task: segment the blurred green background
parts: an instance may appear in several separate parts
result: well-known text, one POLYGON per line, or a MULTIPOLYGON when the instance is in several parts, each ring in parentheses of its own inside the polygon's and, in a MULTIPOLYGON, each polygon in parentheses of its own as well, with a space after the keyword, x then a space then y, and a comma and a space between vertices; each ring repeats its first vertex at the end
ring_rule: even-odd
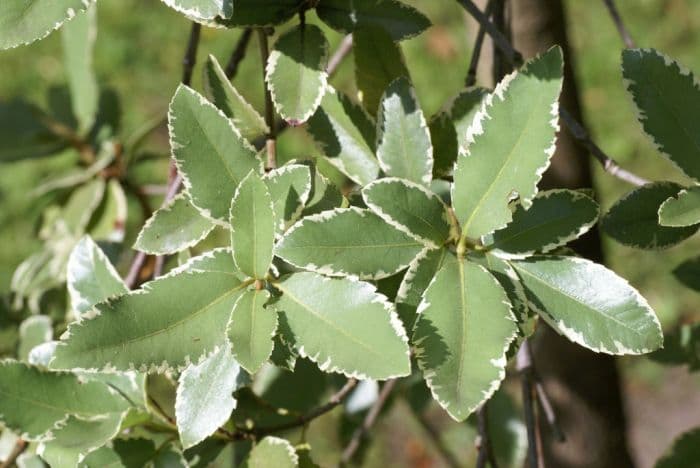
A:
MULTIPOLYGON (((181 76, 181 61, 189 33, 188 21, 156 0, 103 0, 98 3, 99 30, 94 61, 101 86, 115 89, 121 98, 123 134, 128 135, 149 120, 163 115, 181 76)), ((641 130, 621 80, 620 52, 623 45, 602 1, 566 0, 569 34, 587 123, 597 142, 623 166, 651 180, 678 179, 678 172, 656 152, 641 130)), ((627 407, 632 427, 632 447, 644 467, 667 446, 671 438, 687 427, 700 423, 698 412, 683 411, 693 400, 700 409, 700 379, 653 363, 643 357, 621 360, 628 396, 627 407), (636 410, 656 404, 659 410, 636 410)), ((429 16, 434 26, 420 36, 402 44, 423 110, 429 117, 462 88, 471 51, 468 24, 461 8, 454 1, 408 1, 429 16)), ((45 203, 28 194, 45 176, 73 165, 77 156, 69 152, 55 158, 0 165, 0 293, 7 293, 14 268, 41 245, 34 235, 45 203)), ((659 252, 642 252, 604 241, 609 265, 642 291, 659 314, 665 328, 700 318, 698 295, 680 285, 669 273, 679 262, 699 252, 700 235, 674 248, 659 252)), ((681 61, 687 67, 700 73, 700 0, 618 0, 617 4, 633 36, 641 47, 654 47, 681 61)), ((65 84, 60 36, 55 34, 26 48, 0 52, 0 101, 19 96, 47 108, 47 89, 65 84)), ((254 41, 233 83, 256 108, 262 109, 261 65, 254 41)), ((240 32, 204 28, 197 63, 201 64, 209 52, 225 64, 240 32)), ((597 193, 604 209, 631 188, 595 167, 597 193)), ((279 147, 282 159, 314 155, 318 151, 298 130, 283 135, 279 147)), ((333 85, 352 94, 353 80, 350 56, 333 79, 333 85)), ((394 415, 383 424, 400 424, 399 434, 421 433, 399 416, 394 415)), ((167 136, 164 130, 156 134, 150 144, 155 151, 167 154, 167 136)), ((447 434, 447 443, 453 438, 459 451, 465 450, 460 428, 454 435, 447 434)), ((149 174, 167 174, 165 158, 149 174)), ((342 37, 333 31, 325 30, 334 47, 342 37)), ((198 89, 202 78, 197 67, 193 86, 198 89)), ((405 456, 420 459, 422 447, 416 446, 416 453, 405 456)), ((379 465, 383 456, 380 451, 373 455, 379 465)))

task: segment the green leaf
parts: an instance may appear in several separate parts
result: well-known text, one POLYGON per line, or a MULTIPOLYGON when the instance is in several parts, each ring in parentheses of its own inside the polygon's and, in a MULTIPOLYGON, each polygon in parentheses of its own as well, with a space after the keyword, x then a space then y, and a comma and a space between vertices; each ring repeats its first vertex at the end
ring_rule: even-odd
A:
POLYGON ((259 175, 251 171, 240 184, 232 200, 230 213, 231 235, 234 262, 240 271, 255 279, 264 279, 271 265, 273 254, 276 218, 272 198, 266 184, 259 175))
POLYGON ((452 197, 455 213, 462 227, 462 236, 474 240, 508 224, 512 218, 509 202, 518 198, 525 209, 529 208, 537 191, 537 184, 548 165, 555 148, 558 113, 558 100, 562 82, 562 53, 560 47, 554 47, 547 52, 528 62, 522 69, 507 76, 485 100, 468 131, 468 149, 458 157, 455 169, 452 197))
POLYGON ((70 414, 84 419, 90 419, 110 413, 120 413, 129 408, 127 402, 104 383, 93 381, 85 381, 72 374, 64 372, 46 372, 19 362, 6 360, 0 362, 0 419, 6 427, 19 433, 24 440, 37 440, 53 429, 57 428, 57 424, 66 420, 70 414))
POLYGON ((240 136, 239 132, 225 115, 194 90, 184 85, 180 85, 171 102, 168 116, 172 153, 194 206, 204 215, 223 225, 229 212, 230 202, 240 181, 252 170, 262 173, 262 161, 256 157, 254 148, 240 136))
POLYGON ((407 375, 411 372, 406 334, 392 304, 383 296, 377 293, 372 284, 350 279, 329 279, 316 274, 303 272, 290 275, 274 285, 283 293, 274 306, 281 313, 280 321, 285 323, 288 328, 284 328, 291 336, 284 335, 284 339, 292 344, 301 357, 307 357, 319 365, 323 372, 339 372, 351 377, 362 379, 387 379, 407 375))
POLYGON ((440 269, 445 261, 454 260, 455 256, 449 255, 449 250, 445 248, 435 249, 430 249, 426 248, 411 262, 408 269, 405 274, 399 287, 396 297, 396 304, 399 315, 407 330, 413 330, 416 318, 417 309, 422 299, 422 295, 436 274, 440 269))
POLYGON ((44 315, 34 315, 25 319, 19 326, 19 344, 17 352, 18 360, 27 361, 32 350, 35 347, 49 341, 53 338, 53 331, 51 317, 44 315))
POLYGON ((77 317, 79 317, 92 309, 95 304, 114 298, 127 293, 128 289, 119 275, 104 253, 89 236, 84 236, 73 249, 68 260, 67 271, 67 286, 71 302, 71 306, 77 317))
POLYGON ((263 179, 271 195, 275 217, 275 231, 282 234, 292 223, 298 219, 309 197, 312 186, 311 174, 308 166, 301 164, 287 164, 265 174, 263 179))
POLYGON ((316 7, 319 18, 332 28, 344 33, 352 33, 359 29, 369 26, 381 27, 388 31, 394 41, 398 41, 412 37, 420 33, 430 26, 430 22, 424 15, 414 8, 396 0, 356 0, 349 2, 345 0, 323 0, 316 7))
POLYGON ((486 245, 493 249, 497 249, 510 255, 530 255, 536 251, 547 252, 564 245, 586 233, 597 221, 599 210, 597 203, 592 199, 578 191, 562 189, 541 192, 532 200, 532 204, 528 210, 524 209, 521 203, 517 205, 512 216, 512 220, 505 228, 498 230, 491 236, 487 236, 486 245))
POLYGON ((700 257, 696 257, 685 261, 673 270, 674 276, 682 283, 686 286, 697 291, 700 291, 700 257))
POLYGON ((682 227, 678 228, 661 226, 659 222, 659 214, 660 206, 668 199, 675 196, 682 190, 681 186, 672 182, 655 182, 635 189, 616 202, 604 216, 601 221, 601 226, 606 233, 622 244, 643 249, 662 249, 670 247, 690 237, 698 230, 698 226, 682 227))
POLYGON ((659 151, 689 177, 700 180, 700 135, 697 128, 697 123, 700 119, 700 85, 693 73, 672 59, 652 49, 632 49, 623 51, 622 58, 623 76, 637 110, 638 118, 647 134, 659 151))
POLYGON ((364 106, 371 114, 376 115, 382 95, 392 81, 402 76, 410 77, 400 48, 384 28, 369 26, 357 30, 353 34, 353 52, 355 63, 355 81, 364 106))
POLYGON ((54 359, 51 364, 53 368, 72 368, 95 369, 159 371, 170 369, 182 369, 191 362, 198 362, 226 342, 225 327, 234 303, 246 285, 240 281, 232 270, 227 273, 187 269, 187 265, 169 274, 146 284, 141 289, 95 307, 96 317, 70 325, 66 337, 57 348, 54 359))
POLYGON ((273 340, 278 326, 277 314, 274 310, 265 306, 270 297, 269 292, 262 290, 247 291, 242 294, 234 306, 227 329, 228 340, 231 344, 233 355, 243 368, 251 374, 256 373, 271 356, 274 344, 273 340))
POLYGON ((88 454, 81 464, 79 468, 102 468, 106 467, 113 468, 127 468, 122 463, 121 459, 114 449, 104 446, 88 454))
MULTIPOLYGON (((30 103, 19 99, 14 99, 8 102, 0 102, 0 162, 10 162, 50 155, 60 152, 69 145, 65 140, 52 133, 44 122, 47 116, 42 110, 30 103)), ((0 13, 0 22, 4 19, 0 13)), ((4 7, 4 2, 0 9, 4 7)))
POLYGON ((213 104, 232 120, 233 124, 240 132, 242 137, 250 141, 267 133, 268 128, 264 120, 256 110, 249 104, 232 84, 226 76, 218 61, 213 55, 209 55, 204 67, 204 75, 203 82, 206 92, 213 104))
POLYGON ((378 279, 387 277, 405 268, 422 249, 424 245, 388 224, 378 216, 367 210, 352 207, 337 209, 306 217, 292 227, 277 245, 275 253, 284 260, 300 268, 332 276, 354 276, 367 279, 378 279))
POLYGON ((111 413, 92 420, 83 420, 73 417, 69 417, 65 424, 53 432, 54 439, 39 444, 37 452, 52 468, 75 467, 85 459, 87 455, 104 445, 118 434, 124 415, 119 413, 111 413))
POLYGON ((64 226, 68 232, 61 235, 69 234, 76 237, 81 237, 85 232, 91 218, 100 204, 104 196, 106 185, 103 179, 97 178, 76 189, 71 195, 67 202, 61 211, 60 218, 64 226))
POLYGON ((234 10, 235 0, 161 0, 168 6, 194 20, 212 20, 218 17, 226 19, 232 17, 234 10))
POLYGON ((402 178, 425 185, 429 184, 432 179, 433 161, 433 150, 426 121, 417 101, 414 90, 407 78, 401 77, 392 82, 383 94, 379 111, 377 126, 378 141, 377 154, 381 168, 388 175, 402 178))
POLYGON ((328 76, 325 69, 328 57, 328 43, 322 31, 316 25, 308 25, 298 26, 285 33, 277 40, 269 56, 265 72, 265 78, 276 109, 283 119, 294 126, 301 124, 309 119, 320 104, 326 90, 328 76))
POLYGON ((244 462, 241 468, 267 468, 271 467, 280 468, 295 468, 299 466, 299 459, 293 447, 287 440, 271 436, 267 436, 253 448, 244 462))
POLYGON ((655 468, 676 468, 685 467, 689 468, 698 466, 698 460, 700 460, 700 428, 696 428, 683 434, 675 440, 672 446, 656 463, 655 468))
POLYGON ((315 114, 309 119, 307 128, 311 136, 320 147, 330 163, 355 182, 362 185, 366 184, 377 178, 379 171, 379 166, 374 154, 374 146, 375 130, 369 127, 374 125, 370 117, 357 105, 344 95, 329 86, 315 114))
POLYGON ((212 434, 221 426, 225 424, 236 405, 236 401, 232 396, 241 369, 227 346, 221 346, 216 352, 200 363, 190 365, 180 375, 176 398, 175 409, 178 430, 183 448, 187 449, 197 444, 212 434))
POLYGON ((341 206, 343 202, 344 198, 340 190, 325 177, 320 172, 315 166, 309 166, 312 173, 311 182, 311 189, 308 198, 302 211, 302 215, 306 216, 319 213, 323 211, 330 210, 341 206))
POLYGON ((384 221, 413 238, 432 248, 437 248, 443 244, 451 237, 457 237, 456 229, 451 226, 446 206, 438 196, 421 185, 403 179, 391 178, 382 178, 364 187, 362 191, 363 198, 368 207, 381 217, 384 221))
POLYGON ((228 19, 217 19, 215 23, 228 27, 275 26, 284 23, 298 13, 306 0, 233 0, 234 4, 234 14, 228 19))
POLYGON ((557 256, 536 256, 526 260, 510 262, 522 281, 531 305, 554 329, 574 342, 594 351, 612 354, 641 354, 650 352, 662 346, 663 337, 658 319, 644 298, 622 278, 603 266, 582 258, 557 256))
POLYGON ((688 365, 688 370, 692 372, 700 369, 700 322, 691 324, 682 324, 664 336, 664 347, 649 355, 650 359, 656 362, 669 365, 688 365))
POLYGON ((128 211, 128 205, 125 193, 118 180, 114 179, 109 179, 107 183, 102 200, 97 207, 87 228, 87 230, 94 239, 108 241, 106 242, 120 243, 124 240, 128 211))
POLYGON ((670 198, 663 202, 659 209, 659 224, 663 226, 674 227, 682 227, 691 226, 700 223, 700 186, 693 186, 682 190, 674 197, 670 198))
POLYGON ((99 92, 97 81, 93 69, 93 52, 97 31, 96 7, 88 9, 84 14, 78 15, 62 29, 62 39, 65 68, 71 95, 71 103, 73 114, 77 120, 79 133, 84 134, 90 130, 95 120, 98 108, 99 92))
POLYGON ((67 21, 75 17, 77 13, 85 11, 95 0, 3 0, 0 4, 0 49, 7 49, 30 43, 43 38, 60 27, 67 21))
POLYGON ((193 206, 189 196, 183 191, 171 200, 164 206, 159 209, 147 220, 139 234, 134 245, 135 249, 154 255, 161 255, 172 254, 184 250, 197 244, 205 238, 214 228, 214 224, 206 218, 193 206))
POLYGON ((461 421, 465 419, 497 390, 505 376, 506 352, 516 333, 516 325, 505 291, 491 274, 481 266, 464 260, 444 263, 423 295, 423 299, 418 309, 418 317, 412 340, 418 362, 427 384, 438 403, 456 420, 461 421))

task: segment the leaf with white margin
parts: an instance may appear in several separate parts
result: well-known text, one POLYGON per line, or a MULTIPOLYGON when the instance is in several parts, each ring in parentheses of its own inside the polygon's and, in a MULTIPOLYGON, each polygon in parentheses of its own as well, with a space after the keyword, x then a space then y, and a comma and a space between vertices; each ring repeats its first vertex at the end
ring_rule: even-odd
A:
POLYGON ((298 13, 304 5, 305 0, 234 0, 234 13, 229 19, 216 19, 213 25, 220 25, 228 28, 239 27, 249 27, 254 26, 258 27, 271 26, 275 26, 284 23, 298 13))
POLYGON ((240 368, 227 346, 221 346, 219 350, 197 365, 191 364, 180 375, 175 404, 176 421, 183 448, 187 449, 197 444, 212 434, 227 421, 231 413, 236 406, 236 402, 232 395, 236 387, 237 378, 240 372, 240 368))
POLYGON ((598 219, 599 211, 599 206, 593 199, 578 191, 562 189, 539 192, 532 201, 530 208, 526 209, 521 204, 517 204, 512 216, 512 221, 504 228, 497 230, 491 235, 485 236, 484 243, 490 249, 499 249, 498 254, 504 256, 521 256, 530 255, 537 251, 544 253, 564 245, 588 232, 598 219))
POLYGON ((582 258, 558 256, 537 256, 524 260, 510 262, 520 277, 532 306, 544 320, 560 333, 572 341, 594 351, 617 355, 642 354, 656 350, 662 345, 663 336, 659 322, 654 312, 645 299, 625 280, 603 266, 582 258))
POLYGON ((54 439, 43 442, 37 447, 37 454, 53 468, 70 467, 75 467, 85 459, 88 454, 103 446, 118 434, 123 419, 126 413, 112 413, 90 420, 83 420, 72 416, 59 428, 53 431, 54 439))
POLYGON ((422 295, 444 263, 450 261, 456 261, 456 257, 446 248, 434 249, 426 248, 411 262, 400 284, 396 297, 396 305, 398 313, 407 330, 413 330, 417 316, 417 309, 422 299, 422 295))
POLYGON ((93 51, 97 33, 97 6, 89 9, 83 14, 79 14, 61 30, 64 60, 64 69, 67 76, 73 114, 77 119, 79 126, 79 132, 82 136, 90 130, 94 122, 98 110, 99 90, 93 67, 93 51))
POLYGON ((430 134, 424 115, 420 108, 413 88, 407 77, 400 77, 390 83, 382 96, 377 119, 377 157, 383 171, 388 175, 406 179, 426 186, 432 181, 433 161, 433 148, 431 143, 430 134))
POLYGON ((670 198, 676 196, 683 190, 682 186, 672 182, 655 182, 636 188, 617 201, 601 219, 601 226, 604 232, 622 244, 632 247, 644 249, 662 249, 670 247, 679 243, 695 234, 700 226, 674 227, 661 226, 659 218, 659 211, 664 202, 670 198))
POLYGON ((518 198, 525 209, 529 208, 537 191, 537 184, 548 166, 555 149, 556 133, 558 129, 558 100, 562 84, 562 73, 563 61, 561 48, 555 46, 543 54, 529 61, 523 68, 508 75, 499 83, 493 93, 486 97, 468 132, 466 152, 460 154, 455 165, 452 198, 456 216, 462 227, 462 236, 476 241, 484 235, 506 226, 513 219, 509 203, 518 198))
POLYGON ((329 45, 321 29, 311 23, 295 27, 282 35, 275 43, 267 61, 265 73, 265 79, 276 109, 283 119, 293 126, 300 125, 311 117, 321 102, 327 86, 328 75, 326 69, 329 45))
POLYGON ((368 183, 377 178, 379 174, 379 164, 374 155, 375 133, 374 123, 370 116, 366 114, 360 106, 352 102, 348 97, 329 86, 318 108, 314 114, 308 121, 307 129, 312 138, 320 147, 326 157, 327 161, 356 183, 363 185, 368 183))
POLYGON ((263 180, 267 186, 273 201, 275 217, 275 229, 277 233, 283 233, 293 222, 298 219, 309 197, 312 188, 310 168, 302 164, 286 164, 280 168, 274 169, 265 174, 263 180))
POLYGON ((67 202, 62 209, 60 215, 61 222, 64 222, 69 234, 78 237, 82 236, 85 232, 87 228, 91 218, 97 209, 104 196, 106 185, 105 181, 101 178, 97 178, 81 186, 73 191, 67 202))
POLYGON ((353 34, 353 53, 355 65, 355 82, 363 105, 372 115, 376 115, 383 92, 393 80, 401 76, 410 77, 399 44, 395 43, 386 29, 374 26, 368 26, 357 29, 353 34))
POLYGON ((433 147, 434 162, 433 173, 435 177, 451 174, 456 160, 460 151, 465 151, 467 147, 467 138, 468 130, 488 93, 485 88, 466 88, 451 100, 447 104, 443 110, 431 117, 429 125, 433 147))
POLYGON ((99 246, 88 236, 84 236, 76 245, 69 256, 67 268, 67 286, 71 302, 71 306, 78 317, 92 309, 95 304, 127 293, 128 289, 114 267, 99 246))
POLYGON ((694 225, 700 223, 700 186, 693 186, 682 190, 674 197, 670 198, 663 202, 658 211, 659 217, 659 224, 663 226, 676 227, 682 227, 694 225))
POLYGON ((700 83, 692 72, 669 57, 653 49, 629 49, 622 52, 622 70, 627 90, 630 94, 637 110, 638 119, 660 153, 674 164, 688 176, 700 182, 700 134, 697 123, 700 119, 700 83))
POLYGON ((456 421, 463 421, 497 390, 505 376, 506 354, 511 342, 515 337, 517 328, 506 293, 494 277, 484 267, 464 260, 444 264, 424 293, 422 301, 418 309, 418 316, 412 340, 418 364, 435 399, 456 421))
POLYGON ((3 0, 0 4, 0 49, 7 49, 30 43, 43 38, 92 5, 95 0, 3 0))
POLYGON ((430 21, 420 12, 411 6, 396 0, 354 0, 350 2, 346 0, 325 0, 316 6, 319 18, 331 28, 344 33, 352 33, 359 28, 370 26, 378 27, 386 29, 395 41, 407 39, 419 34, 430 26, 430 21))
POLYGON ((186 264, 167 275, 145 284, 142 288, 115 299, 95 306, 95 317, 69 326, 68 332, 57 348, 51 367, 60 369, 69 368, 123 370, 162 371, 172 369, 182 369, 192 362, 198 362, 226 343, 225 328, 235 301, 247 285, 238 278, 234 271, 219 272, 188 270, 186 264))
POLYGON ((168 114, 170 141, 172 154, 194 206, 198 208, 202 214, 225 226, 231 200, 240 181, 252 170, 262 174, 262 160, 257 158, 255 150, 240 134, 226 115, 194 90, 184 85, 180 85, 171 101, 168 114))
POLYGON ((197 244, 207 236, 215 227, 213 223, 202 215, 192 204, 190 199, 186 192, 182 192, 160 208, 148 219, 139 233, 134 245, 135 249, 149 254, 158 255, 172 254, 184 250, 197 244))
POLYGON ((404 179, 392 178, 383 178, 369 184, 362 189, 362 195, 367 206, 389 224, 413 238, 432 248, 437 248, 443 244, 449 239, 457 236, 456 227, 450 223, 448 209, 438 196, 423 186, 404 179))
POLYGON ((218 17, 226 19, 231 17, 234 12, 234 6, 235 0, 161 0, 168 6, 192 19, 208 20, 212 20, 218 17))
POLYGON ((121 413, 129 408, 127 401, 104 383, 93 381, 86 381, 73 374, 65 372, 49 372, 15 361, 0 361, 0 420, 8 428, 19 433, 24 440, 38 440, 54 429, 70 415, 77 416, 84 419, 90 419, 110 413, 121 413))
POLYGON ((246 371, 252 374, 256 373, 270 357, 274 348, 273 338, 276 332, 278 323, 276 310, 264 306, 271 296, 267 290, 251 290, 243 293, 234 306, 227 328, 227 335, 232 348, 232 353, 234 357, 246 371))
POLYGON ((299 466, 299 459, 293 447, 287 440, 271 436, 267 436, 254 446, 243 463, 241 468, 295 468, 299 466))
POLYGON ((325 177, 321 173, 315 166, 308 166, 312 173, 310 193, 302 211, 302 216, 306 216, 320 213, 320 212, 336 208, 342 205, 344 198, 339 189, 325 177))
POLYGON ((23 320, 19 327, 19 344, 17 352, 18 360, 27 361, 32 350, 37 346, 49 341, 53 338, 53 331, 51 318, 46 315, 33 315, 23 320))
POLYGON ((124 240, 128 211, 128 205, 126 195, 118 180, 114 179, 110 179, 107 183, 103 198, 95 211, 87 230, 93 239, 116 243, 120 243, 124 240))
POLYGON ((423 248, 423 244, 389 225, 377 215, 368 210, 351 207, 331 210, 303 218, 288 230, 276 247, 275 254, 287 262, 300 268, 332 276, 354 276, 365 279, 379 279, 390 276, 406 267, 423 248))
POLYGON ((231 83, 215 57, 210 54, 204 66, 204 73, 203 84, 207 95, 216 106, 232 120, 233 124, 240 132, 243 137, 250 141, 267 133, 268 128, 263 118, 243 97, 231 83))
POLYGON ((238 270, 255 279, 264 279, 268 272, 272 261, 275 236, 275 226, 276 218, 271 194, 267 186, 260 176, 252 171, 242 180, 231 202, 230 216, 231 234, 231 244, 233 251, 233 258, 238 270))
POLYGON ((58 341, 47 341, 45 342, 33 347, 30 351, 27 358, 28 363, 34 366, 48 368, 56 347, 58 345, 58 341))
POLYGON ((273 305, 282 316, 279 320, 285 322, 292 336, 284 336, 285 341, 292 343, 300 356, 307 357, 316 363, 323 372, 340 372, 351 378, 383 380, 408 375, 410 371, 409 353, 406 334, 392 304, 369 283, 350 279, 336 279, 324 277, 314 273, 303 272, 291 274, 273 285, 282 292, 282 296, 273 305))

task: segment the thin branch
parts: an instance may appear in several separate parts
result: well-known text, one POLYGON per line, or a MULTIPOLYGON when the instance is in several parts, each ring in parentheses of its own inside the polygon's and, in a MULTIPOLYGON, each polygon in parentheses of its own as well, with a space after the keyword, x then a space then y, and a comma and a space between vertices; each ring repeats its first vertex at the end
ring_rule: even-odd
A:
POLYGON ((617 8, 613 0, 603 0, 621 37, 624 43, 627 48, 634 48, 636 47, 635 43, 630 34, 626 28, 617 8))
POLYGON ((258 428, 251 431, 256 437, 261 437, 269 434, 283 431, 307 425, 311 421, 329 412, 342 403, 357 384, 357 379, 350 378, 342 388, 331 396, 327 403, 299 416, 296 420, 278 425, 258 428))
POLYGON ((557 416, 552 404, 537 373, 535 372, 533 366, 533 373, 535 388, 535 392, 546 419, 551 429, 556 441, 562 443, 566 441, 565 435, 559 424, 557 416))
POLYGON ((424 430, 429 436, 434 446, 438 451, 446 464, 452 468, 459 468, 461 465, 450 450, 443 442, 438 431, 433 427, 425 417, 423 413, 414 413, 415 419, 418 421, 424 430))
MULTIPOLYGON (((472 54, 465 84, 466 87, 474 86, 476 82, 476 75, 486 31, 483 25, 480 24, 479 29, 475 38, 472 54)), ((495 0, 489 0, 484 12, 484 14, 488 19, 491 15, 495 5, 495 0)))
POLYGON ((477 431, 478 429, 477 446, 478 452, 476 466, 478 468, 485 468, 489 464, 491 468, 499 468, 493 451, 493 447, 489 436, 488 419, 488 412, 487 403, 484 403, 477 413, 477 431))
POLYGON ((183 68, 182 83, 189 86, 191 83, 193 71, 196 61, 196 55, 199 43, 201 30, 201 26, 199 23, 193 22, 191 28, 188 44, 185 55, 183 59, 183 68))
POLYGON ((336 71, 342 62, 348 54, 352 49, 353 45, 353 37, 350 33, 344 37, 339 46, 329 60, 326 69, 327 74, 330 76, 334 75, 336 71))
POLYGON ((268 127, 268 133, 266 136, 267 169, 274 169, 277 167, 276 156, 276 140, 277 130, 275 125, 274 108, 270 90, 266 82, 266 65, 268 61, 269 51, 267 33, 264 28, 258 28, 257 31, 259 43, 262 68, 265 100, 265 121, 268 127))
POLYGON ((134 257, 131 264, 127 275, 124 280, 125 284, 129 289, 133 289, 136 285, 147 257, 147 254, 139 250, 134 257))
POLYGON ((584 127, 574 119, 571 115, 565 108, 561 107, 559 113, 561 118, 573 137, 581 143, 590 153, 593 157, 599 161, 605 171, 622 180, 636 186, 646 185, 649 181, 626 170, 621 167, 600 148, 592 139, 584 127))
POLYGON ((357 428, 348 444, 341 455, 340 465, 342 466, 346 464, 351 460, 375 422, 379 414, 398 381, 394 379, 386 382, 382 388, 375 402, 368 412, 362 424, 357 428))
POLYGON ((25 451, 28 446, 27 442, 21 439, 18 439, 12 451, 9 455, 7 459, 0 464, 0 468, 8 468, 14 465, 18 457, 25 451))
POLYGON ((538 448, 536 428, 535 408, 533 397, 532 360, 530 352, 528 339, 526 339, 522 344, 516 356, 516 369, 519 373, 521 377, 522 395, 525 420, 528 442, 527 465, 530 468, 538 468, 538 448))
POLYGON ((237 42, 233 52, 225 68, 225 76, 231 81, 237 73, 239 65, 245 56, 247 48, 253 32, 252 28, 245 28, 237 42))
MULTIPOLYGON (((622 168, 595 143, 585 129, 565 108, 561 107, 559 113, 564 123, 571 133, 602 165, 605 171, 618 178, 633 185, 639 186, 648 183, 648 181, 622 168)), ((479 9, 471 0, 457 0, 485 30, 492 38, 495 44, 503 53, 512 66, 517 67, 522 64, 522 55, 514 49, 505 37, 479 9)))
POLYGON ((489 34, 496 45, 504 54, 509 63, 515 67, 518 67, 523 64, 523 58, 519 51, 514 49, 504 34, 500 31, 495 26, 483 12, 474 4, 472 0, 458 0, 462 6, 485 30, 489 34))

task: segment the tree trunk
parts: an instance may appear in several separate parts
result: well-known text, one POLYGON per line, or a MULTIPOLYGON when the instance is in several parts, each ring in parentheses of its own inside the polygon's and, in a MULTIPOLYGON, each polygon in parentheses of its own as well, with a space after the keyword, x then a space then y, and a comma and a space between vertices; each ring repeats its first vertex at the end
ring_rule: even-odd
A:
MULTIPOLYGON (((591 352, 567 340, 540 322, 539 330, 532 341, 535 365, 553 402, 567 439, 564 443, 556 443, 541 417, 545 466, 550 467, 572 467, 621 468, 633 466, 626 443, 626 430, 622 399, 615 359, 611 356, 591 352)), ((571 56, 566 35, 566 18, 561 0, 511 0, 509 7, 511 34, 514 45, 526 59, 546 50, 554 44, 561 45, 565 55, 564 84, 561 102, 580 122, 582 117, 571 56)), ((593 186, 588 154, 563 128, 559 134, 556 152, 541 184, 543 188, 559 187, 578 188, 593 186)), ((579 254, 602 263, 603 255, 598 231, 594 231, 573 245, 579 254)))

